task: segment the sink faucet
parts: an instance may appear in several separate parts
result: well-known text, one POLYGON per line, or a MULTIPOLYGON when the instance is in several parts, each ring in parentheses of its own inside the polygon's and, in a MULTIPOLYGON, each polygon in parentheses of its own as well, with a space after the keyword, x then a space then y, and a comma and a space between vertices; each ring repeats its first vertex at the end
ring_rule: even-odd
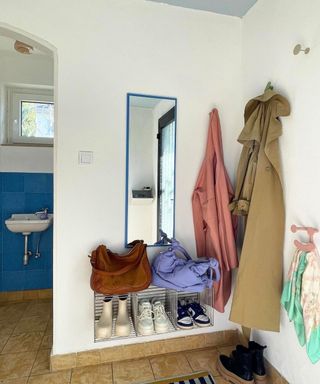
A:
POLYGON ((35 215, 40 215, 40 219, 47 219, 48 215, 48 208, 44 208, 40 211, 35 212, 35 215))

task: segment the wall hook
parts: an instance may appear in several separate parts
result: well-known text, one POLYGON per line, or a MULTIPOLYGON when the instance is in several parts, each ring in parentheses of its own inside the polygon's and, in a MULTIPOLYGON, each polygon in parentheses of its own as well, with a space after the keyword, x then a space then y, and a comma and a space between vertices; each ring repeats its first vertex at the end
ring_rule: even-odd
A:
POLYGON ((310 48, 308 47, 304 49, 302 48, 301 44, 297 44, 294 48, 293 53, 294 55, 298 55, 301 52, 305 52, 303 53, 308 54, 310 52, 310 48))
POLYGON ((314 235, 320 231, 316 228, 310 227, 302 227, 304 226, 299 227, 293 224, 291 227, 291 230, 294 234, 298 231, 306 231, 309 237, 309 243, 301 243, 300 241, 296 240, 295 239, 294 244, 299 250, 309 252, 314 250, 315 249, 315 245, 313 239, 314 235))

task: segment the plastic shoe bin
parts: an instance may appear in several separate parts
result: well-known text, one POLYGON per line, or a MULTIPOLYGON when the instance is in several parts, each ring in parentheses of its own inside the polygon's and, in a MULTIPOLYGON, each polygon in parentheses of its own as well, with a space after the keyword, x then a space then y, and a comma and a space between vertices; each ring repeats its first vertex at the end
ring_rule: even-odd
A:
POLYGON ((132 311, 131 306, 131 294, 128 295, 127 305, 129 317, 130 325, 130 335, 125 337, 115 336, 115 327, 118 311, 118 305, 119 301, 117 295, 113 296, 112 303, 113 316, 112 327, 112 336, 106 339, 104 338, 96 338, 96 328, 102 312, 105 295, 95 293, 94 302, 94 307, 95 331, 94 338, 95 342, 118 339, 134 338, 136 335, 135 329, 133 323, 132 311))
MULTIPOLYGON (((202 293, 192 292, 183 292, 173 291, 176 296, 175 304, 175 308, 172 308, 172 313, 177 313, 178 301, 179 300, 190 301, 188 300, 199 302, 203 308, 205 313, 210 320, 210 325, 213 326, 214 324, 214 317, 213 300, 212 289, 205 289, 202 293)), ((183 330, 177 326, 177 317, 175 316, 173 320, 176 330, 183 330)), ((203 328, 205 327, 200 327, 194 323, 194 328, 203 328)))
MULTIPOLYGON (((178 300, 192 301, 196 301, 201 304, 210 320, 210 325, 213 326, 214 322, 213 298, 212 289, 207 289, 200 293, 190 292, 179 292, 175 290, 162 288, 154 286, 150 286, 148 289, 134 293, 129 294, 127 301, 131 332, 129 336, 121 337, 115 335, 115 326, 118 310, 118 296, 113 296, 112 304, 113 310, 113 323, 112 336, 109 338, 97 338, 95 333, 95 342, 120 339, 124 339, 140 337, 146 337, 139 334, 138 332, 139 310, 139 300, 146 299, 150 301, 153 299, 158 299, 163 302, 169 321, 169 327, 167 332, 160 334, 184 331, 178 327, 177 326, 177 314, 178 300)), ((95 293, 94 296, 94 313, 95 329, 101 315, 103 306, 104 295, 95 293)), ((190 330, 185 331, 190 332, 198 327, 196 325, 190 330)), ((159 335, 159 333, 154 332, 153 334, 159 335)))
MULTIPOLYGON (((137 336, 141 336, 138 331, 139 312, 138 308, 140 300, 146 299, 150 301, 156 299, 160 300, 164 304, 165 310, 169 319, 169 324, 168 331, 164 333, 173 332, 176 330, 173 321, 173 314, 172 310, 174 309, 174 301, 177 299, 171 293, 171 291, 162 288, 151 286, 148 289, 132 294, 132 307, 133 319, 136 332, 137 336)), ((153 334, 156 334, 155 330, 153 334)))

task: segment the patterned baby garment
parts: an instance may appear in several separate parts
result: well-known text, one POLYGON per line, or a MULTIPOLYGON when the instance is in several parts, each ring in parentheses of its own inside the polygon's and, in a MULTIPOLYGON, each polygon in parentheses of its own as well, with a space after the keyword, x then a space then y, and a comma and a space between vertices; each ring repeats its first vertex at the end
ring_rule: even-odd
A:
POLYGON ((320 261, 318 252, 316 250, 307 253, 307 265, 303 274, 302 279, 301 302, 303 310, 303 314, 305 329, 307 353, 312 363, 315 363, 320 360, 320 261))
POLYGON ((288 274, 288 278, 284 286, 281 299, 281 302, 288 314, 290 321, 293 321, 300 345, 302 346, 306 345, 307 354, 313 364, 320 360, 320 261, 318 252, 316 250, 308 252, 296 250, 288 274))
POLYGON ((282 304, 286 310, 290 321, 293 321, 295 329, 300 345, 304 346, 306 342, 304 321, 303 314, 303 309, 301 305, 301 294, 302 276, 304 271, 306 267, 306 252, 296 250, 288 274, 288 278, 284 286, 281 299, 282 304))

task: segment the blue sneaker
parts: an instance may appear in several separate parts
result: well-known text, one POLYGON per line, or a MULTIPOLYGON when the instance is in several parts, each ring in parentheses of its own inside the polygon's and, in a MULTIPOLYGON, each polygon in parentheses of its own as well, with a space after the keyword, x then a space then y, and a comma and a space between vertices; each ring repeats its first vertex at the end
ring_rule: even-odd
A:
POLYGON ((192 329, 194 325, 193 321, 188 312, 187 307, 188 306, 184 305, 179 301, 178 300, 177 317, 177 326, 182 329, 192 329))
POLYGON ((194 323, 200 327, 203 327, 210 326, 210 321, 209 317, 205 314, 205 310, 199 303, 195 302, 191 302, 186 305, 186 308, 189 314, 192 318, 194 323))

